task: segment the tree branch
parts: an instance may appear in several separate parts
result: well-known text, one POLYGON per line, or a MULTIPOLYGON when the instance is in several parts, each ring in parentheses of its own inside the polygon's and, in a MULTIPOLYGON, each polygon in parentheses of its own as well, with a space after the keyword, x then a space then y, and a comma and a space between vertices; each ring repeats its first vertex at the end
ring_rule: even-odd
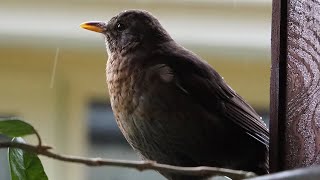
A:
POLYGON ((234 180, 238 180, 253 177, 256 175, 251 172, 221 168, 200 166, 198 167, 182 167, 163 164, 160 164, 153 161, 139 161, 119 160, 111 159, 93 158, 89 158, 73 156, 57 154, 50 151, 51 147, 47 146, 35 146, 28 144, 19 143, 13 142, 0 142, 0 148, 18 148, 30 152, 48 157, 66 162, 70 162, 84 164, 90 166, 112 166, 128 168, 132 168, 136 169, 140 171, 149 170, 153 170, 162 172, 166 172, 179 174, 201 176, 213 176, 217 175, 224 176, 228 176, 234 180))

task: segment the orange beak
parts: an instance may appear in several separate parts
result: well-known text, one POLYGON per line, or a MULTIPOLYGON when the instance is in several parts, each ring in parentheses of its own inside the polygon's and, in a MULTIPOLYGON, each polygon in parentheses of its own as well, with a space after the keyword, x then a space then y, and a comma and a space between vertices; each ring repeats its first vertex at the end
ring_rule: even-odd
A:
POLYGON ((80 27, 84 28, 85 29, 90 30, 92 31, 101 33, 104 32, 105 28, 104 27, 105 23, 103 22, 96 21, 92 21, 90 22, 86 22, 81 24, 80 27))

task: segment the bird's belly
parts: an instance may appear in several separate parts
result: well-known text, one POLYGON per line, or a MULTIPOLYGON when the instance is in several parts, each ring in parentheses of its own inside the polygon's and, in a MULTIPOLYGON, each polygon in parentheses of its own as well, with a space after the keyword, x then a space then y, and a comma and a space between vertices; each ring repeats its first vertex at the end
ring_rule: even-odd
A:
MULTIPOLYGON (((134 149, 146 159, 150 159, 162 163, 177 165, 190 166, 197 166, 196 161, 202 160, 202 156, 207 159, 210 153, 212 157, 212 150, 214 146, 214 142, 222 138, 217 135, 222 131, 222 128, 219 124, 215 124, 215 118, 213 115, 207 114, 199 107, 195 105, 187 106, 185 102, 177 97, 174 98, 175 103, 173 103, 171 99, 159 96, 152 96, 142 95, 138 97, 132 97, 132 99, 137 98, 138 106, 132 111, 121 111, 127 113, 118 113, 118 124, 120 128, 127 140, 134 149), (192 159, 194 156, 196 160, 192 159)), ((115 112, 120 112, 116 110, 115 112)))

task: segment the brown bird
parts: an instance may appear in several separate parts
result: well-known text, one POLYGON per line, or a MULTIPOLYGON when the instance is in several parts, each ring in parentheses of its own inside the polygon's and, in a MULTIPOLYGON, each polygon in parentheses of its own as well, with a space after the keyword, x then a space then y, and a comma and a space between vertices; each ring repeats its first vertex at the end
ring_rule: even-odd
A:
MULTIPOLYGON (((88 22, 81 25, 83 28, 102 33, 105 37, 108 55, 106 72, 107 82, 112 107, 117 123, 126 139, 136 152, 144 159, 151 160, 161 163, 187 167, 200 166, 212 166, 251 171, 260 174, 268 173, 268 154, 269 134, 268 129, 254 109, 229 87, 220 75, 208 64, 199 57, 176 43, 162 26, 156 18, 146 11, 134 10, 127 10, 114 17, 108 22, 88 22)), ((186 176, 161 172, 166 178, 174 180, 200 180, 208 177, 186 176)))

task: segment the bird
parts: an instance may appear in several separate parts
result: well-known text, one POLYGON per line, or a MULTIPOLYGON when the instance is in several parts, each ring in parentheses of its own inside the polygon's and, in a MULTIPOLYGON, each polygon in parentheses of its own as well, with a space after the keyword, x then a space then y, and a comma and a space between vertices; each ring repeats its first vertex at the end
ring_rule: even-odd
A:
MULTIPOLYGON (((156 17, 147 11, 134 9, 121 12, 107 21, 92 21, 84 22, 80 26, 85 29, 102 33, 105 41, 108 58, 106 68, 106 81, 112 109, 117 123, 126 140, 143 160, 150 160, 160 163, 185 167, 208 166, 250 171, 260 175, 268 173, 269 130, 254 109, 230 87, 212 66, 195 54, 177 43, 164 28, 156 17)), ((209 176, 200 176, 184 175, 175 173, 159 172, 169 180, 204 180, 209 176)))

